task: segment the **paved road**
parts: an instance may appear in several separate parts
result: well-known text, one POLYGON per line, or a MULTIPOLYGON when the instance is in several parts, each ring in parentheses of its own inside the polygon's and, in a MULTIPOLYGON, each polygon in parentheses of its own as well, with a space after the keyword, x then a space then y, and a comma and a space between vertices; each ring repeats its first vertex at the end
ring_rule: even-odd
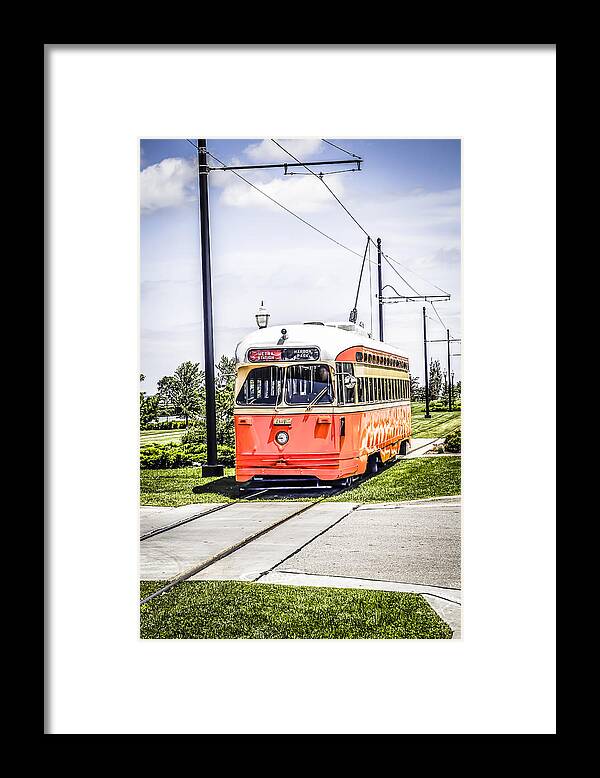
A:
POLYGON ((460 589, 460 548, 461 530, 460 497, 438 501, 418 501, 390 504, 365 504, 360 506, 337 525, 311 543, 279 567, 277 571, 382 580, 460 589))

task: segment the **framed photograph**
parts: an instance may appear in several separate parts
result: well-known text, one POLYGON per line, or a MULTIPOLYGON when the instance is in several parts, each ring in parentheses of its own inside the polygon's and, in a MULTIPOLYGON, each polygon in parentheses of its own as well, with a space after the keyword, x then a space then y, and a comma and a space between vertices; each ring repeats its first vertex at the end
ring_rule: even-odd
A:
POLYGON ((555 447, 522 448, 526 440, 554 440, 556 45, 387 45, 45 44, 46 117, 48 372, 48 482, 46 523, 47 657, 46 734, 98 734, 555 734, 554 495, 555 447), (156 667, 169 666, 168 681, 157 682, 156 667))

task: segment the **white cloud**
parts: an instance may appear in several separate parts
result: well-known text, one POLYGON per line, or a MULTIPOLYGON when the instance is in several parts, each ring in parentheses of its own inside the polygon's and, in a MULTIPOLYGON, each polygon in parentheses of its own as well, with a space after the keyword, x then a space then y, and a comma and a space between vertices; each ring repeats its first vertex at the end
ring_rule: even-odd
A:
MULTIPOLYGON (((265 139, 260 142, 255 144, 251 144, 245 148, 243 153, 253 162, 259 163, 263 162, 267 164, 274 162, 294 162, 289 156, 275 145, 271 139, 265 139)), ((311 161, 309 155, 313 155, 317 154, 322 150, 323 146, 321 139, 317 138, 303 138, 301 139, 283 139, 279 141, 289 152, 302 161, 311 161)))
MULTIPOLYGON (((314 213, 330 207, 334 201, 331 195, 319 180, 314 176, 291 176, 278 176, 267 182, 256 182, 257 186, 264 192, 295 212, 302 213, 314 213)), ((240 208, 257 207, 276 210, 277 206, 257 191, 239 179, 235 178, 222 189, 221 204, 240 208)), ((344 186, 342 182, 338 181, 335 188, 336 194, 341 197, 344 193, 344 186)))
POLYGON ((177 158, 166 158, 160 162, 144 169, 141 173, 140 186, 141 198, 141 207, 143 212, 150 212, 161 208, 179 206, 196 199, 196 168, 192 160, 177 158))

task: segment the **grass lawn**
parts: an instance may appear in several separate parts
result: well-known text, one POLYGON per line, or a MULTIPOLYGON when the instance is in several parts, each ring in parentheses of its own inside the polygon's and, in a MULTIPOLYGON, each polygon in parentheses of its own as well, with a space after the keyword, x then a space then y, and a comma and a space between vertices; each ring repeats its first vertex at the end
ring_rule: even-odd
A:
POLYGON ((430 412, 431 419, 424 419, 425 409, 425 403, 411 403, 412 417, 412 437, 433 438, 445 436, 461 426, 461 411, 443 412, 430 412))
POLYGON ((359 484, 354 488, 332 497, 332 501, 368 503, 375 502, 390 502, 461 494, 461 457, 427 457, 399 461, 359 484))
MULTIPOLYGON (((354 488, 330 499, 336 501, 365 502, 385 502, 460 494, 461 484, 460 457, 425 457, 411 460, 402 460, 385 469, 376 476, 367 479, 354 488)), ((200 468, 184 468, 157 470, 141 470, 140 505, 173 506, 213 502, 228 502, 238 497, 238 490, 233 469, 226 468, 224 478, 202 478, 200 468)), ((308 500, 317 498, 298 493, 274 499, 285 499, 308 500)), ((262 501, 261 497, 252 501, 262 501)))
POLYGON ((154 470, 140 470, 140 504, 172 507, 196 503, 229 502, 237 498, 238 489, 234 476, 235 470, 231 468, 225 468, 225 477, 201 478, 201 468, 190 467, 154 470))
POLYGON ((184 429, 179 430, 140 430, 140 447, 153 443, 158 444, 164 444, 172 442, 179 442, 181 438, 185 433, 184 429))
MULTIPOLYGON (((453 633, 420 595, 406 593, 312 587, 301 587, 233 581, 186 581, 141 607, 140 637, 147 639, 163 638, 206 639, 224 638, 329 639, 425 638, 450 639, 453 633)), ((141 581, 140 588, 142 597, 154 592, 167 582, 141 581)))

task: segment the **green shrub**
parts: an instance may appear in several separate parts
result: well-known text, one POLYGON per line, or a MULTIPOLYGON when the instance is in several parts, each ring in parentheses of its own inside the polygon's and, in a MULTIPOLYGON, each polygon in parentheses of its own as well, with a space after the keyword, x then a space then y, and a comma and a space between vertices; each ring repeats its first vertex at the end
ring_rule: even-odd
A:
POLYGON ((445 448, 447 452, 453 453, 457 453, 461 451, 461 432, 460 428, 455 430, 448 435, 445 440, 445 448))
MULTIPOLYGON (((430 403, 429 407, 432 412, 448 412, 448 403, 447 399, 445 400, 435 400, 430 403)), ((461 404, 460 400, 453 398, 452 405, 453 410, 461 410, 461 404)))
POLYGON ((144 425, 141 425, 141 429, 150 430, 172 430, 185 429, 185 421, 172 420, 174 421, 150 422, 144 425))
POLYGON ((140 465, 141 469, 161 469, 182 467, 191 465, 192 461, 189 454, 181 447, 176 444, 169 443, 164 445, 152 444, 141 447, 140 452, 140 465))
MULTIPOLYGON (((206 463, 206 445, 184 445, 173 443, 165 444, 149 444, 140 448, 140 469, 163 469, 187 467, 195 463, 206 463)), ((235 466, 235 448, 228 446, 217 446, 217 456, 219 464, 229 467, 235 466)))
POLYGON ((202 446, 206 446, 206 429, 205 424, 195 423, 189 427, 182 437, 180 442, 185 445, 202 446))

